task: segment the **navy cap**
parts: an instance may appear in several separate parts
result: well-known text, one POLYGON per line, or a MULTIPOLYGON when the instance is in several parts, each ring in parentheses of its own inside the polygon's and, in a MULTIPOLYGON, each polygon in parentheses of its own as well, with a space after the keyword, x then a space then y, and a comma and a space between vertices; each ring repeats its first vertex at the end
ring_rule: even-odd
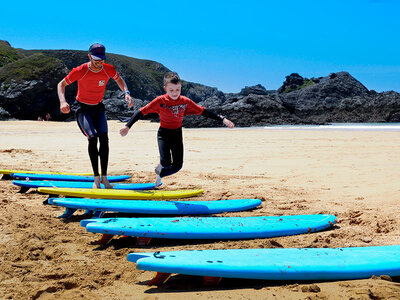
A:
POLYGON ((94 43, 96 44, 91 45, 89 49, 89 53, 94 60, 104 60, 106 59, 105 52, 105 47, 102 45, 98 43, 94 43))

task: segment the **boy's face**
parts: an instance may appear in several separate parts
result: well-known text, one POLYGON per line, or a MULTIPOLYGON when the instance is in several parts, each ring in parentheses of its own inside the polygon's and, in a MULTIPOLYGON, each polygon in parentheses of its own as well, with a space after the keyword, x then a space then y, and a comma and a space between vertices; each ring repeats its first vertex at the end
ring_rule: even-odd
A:
POLYGON ((165 87, 164 85, 164 89, 170 98, 174 100, 177 100, 181 93, 181 83, 176 84, 170 83, 168 83, 165 87))

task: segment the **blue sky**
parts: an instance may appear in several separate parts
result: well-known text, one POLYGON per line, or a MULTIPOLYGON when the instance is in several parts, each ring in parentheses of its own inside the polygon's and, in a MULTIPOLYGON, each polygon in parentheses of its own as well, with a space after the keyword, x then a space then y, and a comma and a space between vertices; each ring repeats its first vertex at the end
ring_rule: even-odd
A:
POLYGON ((0 18, 0 39, 8 41, 14 47, 28 49, 67 49, 86 50, 93 42, 100 42, 105 45, 108 52, 157 61, 174 71, 178 72, 183 79, 215 87, 225 92, 239 92, 243 87, 260 83, 268 89, 278 89, 288 74, 295 72, 307 78, 325 76, 332 72, 347 71, 369 88, 379 92, 390 90, 400 91, 400 23, 398 19, 400 8, 400 0, 345 0, 296 1, 292 0, 260 1, 210 0, 196 1, 101 1, 89 2, 72 0, 68 1, 7 1, 1 5, 0 18))

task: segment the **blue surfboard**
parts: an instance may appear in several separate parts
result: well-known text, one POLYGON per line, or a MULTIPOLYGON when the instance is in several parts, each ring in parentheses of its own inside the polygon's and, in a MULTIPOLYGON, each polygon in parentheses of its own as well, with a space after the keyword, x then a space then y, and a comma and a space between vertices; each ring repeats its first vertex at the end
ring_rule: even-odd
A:
POLYGON ((261 205, 261 200, 257 199, 218 200, 212 201, 179 201, 133 200, 96 199, 68 198, 49 198, 48 200, 49 204, 66 207, 66 212, 61 216, 66 217, 70 216, 78 209, 83 209, 93 211, 107 211, 127 213, 148 214, 175 215, 213 214, 227 212, 241 211, 251 209, 261 205))
POLYGON ((323 230, 332 227, 336 220, 336 216, 320 214, 320 215, 271 216, 249 217, 190 217, 168 218, 119 218, 82 220, 81 225, 86 227, 87 232, 99 233, 111 235, 119 235, 140 237, 155 238, 186 239, 238 239, 265 238, 301 234, 323 230))
POLYGON ((261 249, 200 250, 147 253, 133 253, 128 255, 128 261, 135 262, 138 269, 166 273, 174 273, 192 275, 217 277, 270 280, 344 280, 368 278, 381 275, 400 276, 400 245, 393 246, 360 247, 344 248, 315 248, 261 249))
MULTIPOLYGON (((59 181, 37 180, 13 180, 12 182, 13 184, 27 189, 32 188, 47 187, 70 188, 92 188, 94 182, 84 181, 59 181)), ((136 190, 147 190, 155 188, 155 183, 117 183, 113 185, 113 189, 136 190)), ((101 188, 105 188, 103 184, 101 184, 101 188)))
MULTIPOLYGON (((41 174, 19 173, 12 173, 10 174, 14 179, 29 180, 43 180, 66 181, 80 181, 93 182, 94 180, 94 176, 67 175, 63 174, 41 174)), ((117 182, 126 180, 130 178, 130 176, 128 175, 117 175, 113 176, 107 176, 109 182, 117 182)))

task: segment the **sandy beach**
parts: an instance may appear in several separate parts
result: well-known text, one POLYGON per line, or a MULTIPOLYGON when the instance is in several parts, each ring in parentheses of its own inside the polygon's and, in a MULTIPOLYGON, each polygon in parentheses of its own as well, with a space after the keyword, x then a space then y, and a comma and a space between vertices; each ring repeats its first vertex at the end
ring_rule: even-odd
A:
MULTIPOLYGON (((135 246, 132 239, 115 238, 105 247, 92 245, 101 236, 87 232, 80 225, 82 211, 65 221, 55 218, 63 212, 63 208, 41 205, 48 196, 32 190, 25 194, 18 193, 19 188, 4 180, 0 180, 0 299, 260 299, 400 299, 400 279, 391 281, 380 278, 346 281, 324 282, 270 282, 249 280, 223 279, 218 287, 202 287, 197 278, 188 276, 174 276, 162 287, 146 286, 147 282, 154 276, 153 272, 136 270, 136 265, 125 260, 128 253, 177 250, 244 248, 338 247, 400 245, 400 131, 351 131, 267 130, 260 128, 184 129, 185 156, 183 169, 178 173, 163 180, 165 190, 201 188, 206 192, 195 200, 258 198, 263 201, 262 206, 251 211, 221 214, 225 216, 257 216, 311 214, 335 214, 339 221, 334 229, 312 234, 266 239, 219 241, 176 241, 156 240, 148 246, 135 246)), ((1 121, 0 126, 0 169, 20 169, 68 172, 91 172, 87 149, 87 142, 75 122, 1 121)), ((109 174, 131 174, 131 182, 153 182, 155 178, 154 169, 159 160, 156 139, 158 124, 142 121, 134 125, 128 136, 122 138, 118 132, 124 125, 116 121, 109 121, 110 153, 109 174)))

